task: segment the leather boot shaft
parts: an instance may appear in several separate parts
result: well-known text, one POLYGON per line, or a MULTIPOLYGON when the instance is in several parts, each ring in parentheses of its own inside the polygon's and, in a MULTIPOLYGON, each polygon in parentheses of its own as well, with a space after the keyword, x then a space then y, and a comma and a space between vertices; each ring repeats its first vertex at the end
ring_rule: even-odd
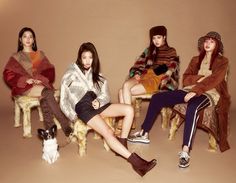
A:
POLYGON ((54 91, 52 89, 44 88, 42 92, 42 97, 44 98, 40 99, 46 101, 46 103, 52 114, 59 122, 62 128, 62 129, 66 136, 69 136, 73 131, 71 127, 70 126, 70 122, 66 116, 62 112, 58 103, 55 99, 54 95, 54 91))
POLYGON ((135 153, 132 153, 128 159, 127 160, 132 166, 135 171, 141 176, 143 176, 154 167, 155 167, 157 162, 156 159, 150 160, 152 161, 147 161, 143 159, 135 153))
POLYGON ((40 106, 42 111, 44 122, 44 126, 46 130, 53 126, 54 124, 52 111, 50 109, 50 107, 49 107, 45 98, 42 98, 40 101, 40 106))

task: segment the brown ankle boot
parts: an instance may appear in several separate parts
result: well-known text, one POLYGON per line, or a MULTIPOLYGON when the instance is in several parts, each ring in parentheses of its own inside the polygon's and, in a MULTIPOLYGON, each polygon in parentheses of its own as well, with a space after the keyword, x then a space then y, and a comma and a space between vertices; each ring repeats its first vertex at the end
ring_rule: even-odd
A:
POLYGON ((154 159, 150 161, 149 162, 143 159, 135 153, 132 153, 128 159, 127 160, 132 166, 135 171, 141 176, 142 176, 142 177, 156 165, 157 161, 158 160, 154 159))

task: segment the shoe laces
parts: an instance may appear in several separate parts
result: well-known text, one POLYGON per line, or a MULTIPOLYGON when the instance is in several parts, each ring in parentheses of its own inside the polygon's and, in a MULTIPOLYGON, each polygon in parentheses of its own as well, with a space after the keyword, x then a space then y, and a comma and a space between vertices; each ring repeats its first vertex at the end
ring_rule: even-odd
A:
POLYGON ((182 152, 179 152, 179 155, 180 159, 183 158, 186 160, 188 160, 190 157, 188 153, 184 151, 180 151, 182 152))
POLYGON ((135 132, 132 136, 137 137, 141 137, 143 133, 142 129, 141 131, 139 131, 135 132))

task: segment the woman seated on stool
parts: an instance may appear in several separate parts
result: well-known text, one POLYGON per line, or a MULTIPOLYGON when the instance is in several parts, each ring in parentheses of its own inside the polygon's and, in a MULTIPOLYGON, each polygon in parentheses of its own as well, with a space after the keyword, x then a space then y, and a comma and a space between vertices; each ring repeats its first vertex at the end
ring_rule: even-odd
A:
POLYGON ((100 61, 95 47, 92 43, 86 42, 88 43, 83 43, 79 49, 76 63, 72 64, 63 76, 61 86, 60 107, 67 117, 74 121, 79 117, 83 122, 103 136, 106 141, 111 148, 114 151, 128 160, 131 164, 136 172, 141 176, 143 176, 156 165, 156 160, 147 161, 138 156, 136 153, 129 152, 127 148, 127 137, 129 133, 134 115, 133 109, 130 105, 122 104, 111 104, 107 81, 100 73, 100 61), (124 122, 120 139, 115 137, 112 130, 105 122, 103 118, 106 117, 116 117, 119 116, 124 116, 124 122))
MULTIPOLYGON (((155 93, 159 91, 174 90, 178 88, 178 81, 179 61, 176 52, 175 48, 169 46, 167 40, 167 30, 165 26, 156 26, 151 28, 149 32, 150 42, 149 47, 144 50, 144 51, 132 67, 129 72, 129 77, 124 83, 122 87, 119 91, 119 103, 131 104, 132 100, 132 95, 151 94, 155 93)), ((121 119, 118 123, 118 128, 122 123, 121 119)), ((146 138, 147 143, 149 138, 146 138)))
POLYGON ((222 55, 223 51, 223 45, 221 41, 221 36, 216 32, 210 32, 199 39, 198 44, 200 52, 199 56, 193 57, 183 76, 183 84, 184 88, 181 90, 170 91, 154 94, 151 99, 145 119, 141 127, 141 131, 137 132, 129 137, 129 142, 141 142, 136 140, 137 136, 140 137, 140 134, 148 134, 152 127, 158 115, 163 107, 172 107, 177 104, 184 103, 188 103, 185 118, 183 139, 182 150, 179 154, 179 167, 184 168, 188 167, 190 158, 189 154, 191 149, 194 135, 196 131, 198 116, 198 112, 210 105, 217 105, 218 110, 217 113, 219 121, 219 132, 220 140, 219 145, 222 152, 230 148, 227 139, 228 116, 230 101, 226 79, 228 68, 228 59, 222 55))
POLYGON ((44 121, 44 125, 47 130, 54 125, 53 117, 55 116, 59 122, 65 135, 68 136, 73 132, 70 126, 70 122, 64 115, 60 109, 59 105, 54 97, 54 92, 53 83, 55 79, 55 68, 49 61, 43 52, 37 50, 36 36, 34 32, 31 28, 25 27, 19 32, 18 41, 18 46, 17 53, 14 53, 10 58, 4 69, 3 76, 5 81, 12 91, 12 96, 25 96, 36 97, 40 99, 40 105, 42 110, 44 121))

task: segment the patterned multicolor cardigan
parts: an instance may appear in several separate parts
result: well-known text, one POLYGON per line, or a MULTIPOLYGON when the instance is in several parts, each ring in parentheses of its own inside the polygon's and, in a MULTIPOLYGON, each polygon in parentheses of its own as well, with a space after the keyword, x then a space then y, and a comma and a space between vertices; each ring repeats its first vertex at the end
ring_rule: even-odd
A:
POLYGON ((12 96, 21 95, 28 90, 34 86, 31 84, 27 84, 26 81, 31 78, 36 79, 42 81, 42 83, 45 87, 49 88, 53 88, 52 83, 54 82, 55 76, 55 70, 54 66, 50 63, 45 55, 41 51, 33 52, 32 52, 35 61, 34 68, 31 59, 33 58, 29 56, 30 55, 21 51, 20 52, 13 54, 10 58, 4 69, 3 73, 3 77, 6 83, 10 88, 12 91, 12 96))
POLYGON ((166 45, 164 45, 158 49, 157 57, 154 62, 152 60, 152 65, 148 65, 147 62, 149 58, 148 57, 148 49, 147 47, 144 51, 135 62, 133 66, 131 68, 129 72, 129 76, 132 77, 136 74, 142 75, 146 73, 148 68, 155 68, 159 66, 157 65, 161 65, 166 64, 168 68, 167 72, 171 72, 172 73, 170 77, 166 74, 162 79, 162 80, 166 80, 165 85, 161 85, 159 89, 162 90, 174 90, 178 88, 179 82, 179 60, 175 49, 166 45))

